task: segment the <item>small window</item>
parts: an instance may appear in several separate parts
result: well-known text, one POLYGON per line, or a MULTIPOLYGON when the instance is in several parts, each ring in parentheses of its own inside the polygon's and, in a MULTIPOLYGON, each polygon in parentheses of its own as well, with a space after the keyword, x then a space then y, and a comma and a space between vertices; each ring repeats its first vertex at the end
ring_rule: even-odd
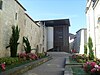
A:
POLYGON ((96 2, 96 0, 91 0, 94 2, 96 2))
POLYGON ((31 25, 31 30, 32 28, 32 23, 31 25))
POLYGON ((24 25, 26 25, 26 18, 24 21, 24 25))
POLYGON ((18 16, 16 12, 15 16, 15 20, 17 20, 17 16, 18 16))
POLYGON ((0 9, 2 9, 2 7, 3 1, 0 1, 0 9))
POLYGON ((60 40, 61 39, 64 38, 62 36, 58 36, 60 40))
POLYGON ((100 24, 100 16, 98 19, 98 24, 100 24))

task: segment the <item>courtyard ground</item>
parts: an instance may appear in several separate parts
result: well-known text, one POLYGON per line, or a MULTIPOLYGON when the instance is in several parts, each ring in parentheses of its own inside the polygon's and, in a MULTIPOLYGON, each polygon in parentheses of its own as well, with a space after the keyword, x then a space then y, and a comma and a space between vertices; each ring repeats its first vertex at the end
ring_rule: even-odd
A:
MULTIPOLYGON (((22 75, 64 75, 64 69, 65 71, 64 65, 66 61, 65 62, 65 58, 68 58, 70 54, 63 52, 48 52, 48 54, 52 56, 53 59, 37 67, 33 69, 28 71, 29 72, 26 72, 22 75)), ((68 73, 65 75, 71 75, 70 72, 66 72, 68 73)), ((67 62, 69 62, 68 59, 67 62)))

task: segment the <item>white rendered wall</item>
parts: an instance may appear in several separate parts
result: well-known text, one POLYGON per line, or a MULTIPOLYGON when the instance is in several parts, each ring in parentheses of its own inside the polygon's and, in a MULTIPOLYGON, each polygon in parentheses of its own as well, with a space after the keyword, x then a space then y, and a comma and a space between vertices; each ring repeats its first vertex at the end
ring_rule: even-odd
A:
POLYGON ((95 16, 94 15, 95 13, 93 9, 93 2, 88 1, 90 2, 87 4, 89 4, 88 9, 87 13, 86 11, 87 23, 87 42, 90 35, 91 39, 92 37, 93 46, 93 50, 95 50, 95 27, 94 22, 95 24, 94 18, 95 16))
POLYGON ((85 39, 84 36, 85 38, 84 31, 85 30, 81 30, 81 34, 80 45, 80 49, 79 54, 84 54, 84 46, 85 42, 84 44, 85 39))
POLYGON ((47 50, 54 48, 53 47, 53 27, 47 27, 47 50))
POLYGON ((95 39, 96 43, 95 41, 96 48, 95 50, 96 52, 96 57, 99 58, 100 58, 100 23, 98 23, 98 19, 100 16, 100 1, 98 1, 98 3, 94 9, 94 18, 95 26, 94 24, 95 28, 95 37, 96 41, 95 39))

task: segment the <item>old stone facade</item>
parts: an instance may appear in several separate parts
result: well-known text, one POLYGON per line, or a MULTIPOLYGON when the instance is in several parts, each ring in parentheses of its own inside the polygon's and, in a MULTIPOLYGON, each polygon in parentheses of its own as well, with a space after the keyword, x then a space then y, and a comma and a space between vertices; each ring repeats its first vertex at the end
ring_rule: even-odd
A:
MULTIPOLYGON (((18 49, 17 53, 23 52, 25 51, 23 45, 23 36, 28 37, 32 50, 33 48, 32 52, 38 52, 40 53, 45 52, 50 49, 53 48, 55 49, 59 49, 57 50, 56 51, 60 50, 58 51, 64 51, 69 52, 69 25, 70 27, 69 19, 65 19, 55 20, 54 21, 54 23, 50 23, 52 25, 53 24, 53 26, 48 26, 47 22, 49 22, 49 21, 34 21, 26 12, 25 14, 26 9, 17 1, 19 0, 0 0, 0 57, 3 57, 10 56, 10 50, 8 47, 7 49, 5 48, 9 45, 9 41, 12 34, 12 28, 10 28, 14 25, 17 26, 17 24, 20 29, 20 33, 19 42, 20 44, 18 45, 18 49), (62 41, 60 42, 58 42, 56 41, 59 41, 55 39, 56 37, 62 41), (57 37, 55 32, 59 33, 59 34, 57 37), (56 45, 56 43, 54 42, 56 42, 58 43, 56 45), (56 46, 57 45, 57 48, 56 47, 56 46), (59 26, 60 25, 62 26, 59 26)), ((52 22, 53 20, 51 21, 50 19, 50 22, 52 22)))
MULTIPOLYGON (((40 26, 34 22, 34 20, 30 17, 29 16, 29 15, 25 13, 26 9, 16 0, 0 0, 1 5, 0 6, 0 57, 9 56, 10 54, 10 50, 5 48, 7 47, 5 46, 8 46, 10 37, 11 37, 12 31, 11 27, 13 26, 11 25, 18 25, 20 29, 20 36, 19 40, 20 44, 18 46, 18 53, 23 51, 23 44, 22 39, 23 41, 23 36, 29 37, 28 38, 32 47, 32 49, 36 50, 37 48, 38 50, 38 52, 42 52, 43 48, 45 52, 46 50, 46 49, 43 43, 43 36, 42 34, 44 33, 41 29, 45 27, 41 26, 40 26)), ((45 41, 44 43, 46 43, 45 41)))

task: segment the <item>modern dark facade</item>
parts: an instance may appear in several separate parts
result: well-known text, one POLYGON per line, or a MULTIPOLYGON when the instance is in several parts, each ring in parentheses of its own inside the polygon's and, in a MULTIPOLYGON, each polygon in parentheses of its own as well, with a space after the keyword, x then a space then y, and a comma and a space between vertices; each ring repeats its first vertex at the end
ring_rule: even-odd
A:
POLYGON ((41 21, 43 25, 44 23, 46 27, 53 27, 53 41, 54 39, 53 44, 53 48, 49 50, 51 51, 55 51, 64 52, 69 52, 69 28, 70 24, 69 19, 61 19, 57 20, 47 20, 41 21))

